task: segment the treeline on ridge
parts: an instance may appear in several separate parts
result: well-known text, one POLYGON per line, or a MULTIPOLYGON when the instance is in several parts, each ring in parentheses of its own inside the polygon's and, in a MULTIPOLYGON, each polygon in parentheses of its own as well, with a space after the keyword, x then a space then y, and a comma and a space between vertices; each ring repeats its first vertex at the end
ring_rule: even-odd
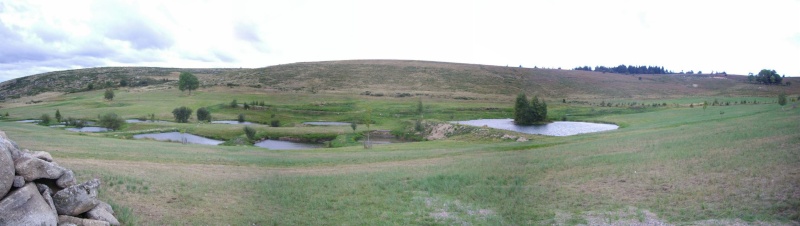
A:
MULTIPOLYGON (((691 70, 687 72, 683 72, 675 73, 674 71, 666 69, 662 66, 643 66, 626 65, 622 64, 615 67, 595 66, 593 70, 590 66, 584 66, 573 68, 573 70, 593 71, 607 73, 632 74, 694 74, 695 72, 691 70)), ((727 75, 727 72, 720 72, 716 74, 720 74, 727 75)), ((698 71, 697 74, 702 74, 702 71, 698 71)))

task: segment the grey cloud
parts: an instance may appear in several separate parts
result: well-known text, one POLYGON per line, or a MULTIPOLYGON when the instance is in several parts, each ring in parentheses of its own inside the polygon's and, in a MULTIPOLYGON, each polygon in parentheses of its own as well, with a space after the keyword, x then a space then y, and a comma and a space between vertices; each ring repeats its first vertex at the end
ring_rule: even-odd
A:
POLYGON ((96 9, 93 18, 97 23, 93 25, 94 29, 99 30, 103 36, 112 39, 123 41, 130 43, 133 48, 138 50, 149 49, 166 49, 170 47, 175 43, 174 39, 168 31, 164 28, 141 13, 134 3, 111 1, 100 1, 93 7, 96 9))
POLYGON ((263 41, 262 40, 258 34, 258 31, 256 26, 255 26, 251 23, 241 22, 239 22, 234 25, 234 33, 236 37, 244 41, 251 42, 259 43, 263 41))
POLYGON ((188 53, 180 55, 185 59, 192 60, 203 62, 235 62, 236 58, 225 52, 218 50, 213 50, 205 54, 198 54, 188 53))
POLYGON ((34 43, 28 42, 19 31, 12 30, 4 23, 0 19, 0 63, 11 63, 27 61, 37 61, 50 59, 54 58, 53 53, 49 52, 44 48, 34 43))
POLYGON ((153 26, 138 20, 125 20, 113 25, 110 29, 106 31, 106 35, 110 38, 129 42, 134 49, 166 49, 170 47, 174 44, 173 38, 164 32, 161 31, 153 26))

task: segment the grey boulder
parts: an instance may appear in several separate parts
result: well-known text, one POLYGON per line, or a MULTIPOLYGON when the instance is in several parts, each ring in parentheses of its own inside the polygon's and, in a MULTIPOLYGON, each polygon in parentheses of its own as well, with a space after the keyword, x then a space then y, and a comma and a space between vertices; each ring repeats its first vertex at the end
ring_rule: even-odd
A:
POLYGON ((100 201, 100 203, 94 208, 86 213, 86 216, 90 219, 105 221, 110 223, 110 225, 118 226, 120 223, 113 215, 114 213, 112 207, 108 204, 104 202, 100 201))
POLYGON ((99 204, 99 200, 97 200, 97 190, 100 184, 100 180, 95 178, 86 182, 85 183, 68 187, 57 192, 53 197, 56 208, 59 215, 63 215, 76 216, 91 210, 99 204))
MULTIPOLYGON (((27 155, 23 155, 14 162, 17 175, 22 176, 25 180, 27 182, 33 181, 39 179, 60 179, 68 170, 55 163, 47 161, 27 155)), ((61 183, 58 183, 59 186, 63 185, 70 184, 68 179, 72 178, 73 181, 75 176, 70 172, 67 179, 61 183)))
POLYGON ((53 162, 53 160, 52 156, 48 152, 42 151, 36 151, 32 152, 29 152, 32 157, 36 158, 49 162, 53 162))
POLYGON ((35 183, 28 183, 24 186, 11 192, 0 201, 0 225, 57 225, 58 220, 56 212, 47 202, 39 192, 35 183))
POLYGON ((5 134, 3 132, 0 136, 0 197, 5 196, 10 190, 14 182, 15 171, 14 164, 10 149, 15 147, 5 138, 5 134))

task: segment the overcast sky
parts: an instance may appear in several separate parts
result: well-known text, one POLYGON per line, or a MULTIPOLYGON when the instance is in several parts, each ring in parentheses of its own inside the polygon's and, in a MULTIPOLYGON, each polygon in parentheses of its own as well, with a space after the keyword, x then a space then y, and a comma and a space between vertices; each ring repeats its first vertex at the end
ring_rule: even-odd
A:
POLYGON ((0 81, 49 71, 106 66, 213 67, 259 67, 298 62, 361 59, 405 59, 532 67, 614 66, 621 64, 664 66, 671 70, 718 71, 742 74, 768 68, 789 76, 800 76, 800 0, 728 1, 598 1, 594 0, 556 1, 419 1, 413 0, 391 1, 312 1, 107 1, 12 1, 0 0, 0 81))

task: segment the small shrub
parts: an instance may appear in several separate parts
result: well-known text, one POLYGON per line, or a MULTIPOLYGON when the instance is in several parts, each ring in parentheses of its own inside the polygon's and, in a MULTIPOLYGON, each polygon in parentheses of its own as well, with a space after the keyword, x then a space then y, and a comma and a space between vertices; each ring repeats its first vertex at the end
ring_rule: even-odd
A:
POLYGON ((230 104, 229 106, 232 108, 236 108, 238 107, 238 103, 236 99, 234 99, 230 104))
POLYGON ((113 90, 109 88, 108 90, 107 88, 104 94, 104 97, 105 99, 110 101, 113 100, 114 96, 115 95, 113 90))
POLYGON ((250 109, 250 105, 249 104, 245 102, 243 105, 243 107, 245 110, 249 110, 250 109))
POLYGON ((197 120, 200 121, 211 121, 211 117, 210 113, 206 108, 202 107, 197 110, 197 120))
POLYGON ((415 125, 415 131, 419 132, 423 131, 424 128, 422 124, 421 120, 416 120, 415 125))
POLYGON ((245 126, 244 129, 245 135, 246 135, 248 139, 253 140, 255 139, 256 130, 249 126, 245 126))
POLYGON ((280 121, 278 120, 273 120, 270 122, 270 126, 275 127, 280 127, 280 121))
POLYGON ((779 93, 778 100, 778 104, 782 106, 786 105, 787 101, 787 95, 785 93, 781 93, 780 95, 779 93))
POLYGON ((40 116, 40 120, 39 124, 42 125, 46 125, 44 126, 50 125, 50 124, 52 120, 49 114, 43 114, 40 116))
POLYGON ((243 114, 239 114, 237 120, 240 124, 241 123, 245 122, 245 115, 243 114))
POLYGON ((111 130, 118 130, 126 123, 125 120, 120 117, 114 113, 108 113, 106 114, 101 116, 99 120, 99 126, 107 128, 111 130))
POLYGON ((176 122, 183 123, 187 123, 189 118, 190 117, 192 113, 192 109, 182 106, 183 107, 175 108, 172 112, 173 114, 176 121, 176 122))

